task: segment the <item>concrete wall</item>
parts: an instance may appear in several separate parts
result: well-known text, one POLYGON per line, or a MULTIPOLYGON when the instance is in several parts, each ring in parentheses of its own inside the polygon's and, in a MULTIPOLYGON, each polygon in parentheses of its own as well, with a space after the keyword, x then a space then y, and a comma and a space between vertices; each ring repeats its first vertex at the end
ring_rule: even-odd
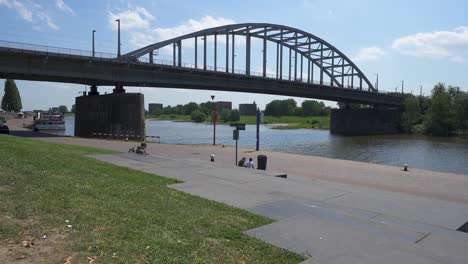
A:
POLYGON ((349 136, 368 135, 391 134, 401 133, 399 129, 401 117, 401 110, 397 109, 376 109, 333 109, 331 113, 330 128, 330 132, 334 134, 349 135, 349 136))
POLYGON ((137 135, 140 140, 145 134, 144 113, 144 98, 143 94, 135 93, 124 93, 122 94, 112 94, 93 96, 82 96, 76 98, 75 129, 75 136, 84 137, 93 137, 92 133, 103 133, 122 134, 137 135))
POLYGON ((241 115, 256 115, 257 109, 257 105, 255 104, 239 104, 239 111, 241 115))
POLYGON ((153 114, 154 115, 157 111, 158 109, 161 110, 163 109, 163 104, 159 103, 150 103, 148 106, 148 110, 149 114, 153 114))
POLYGON ((225 109, 232 110, 232 102, 224 101, 219 101, 215 102, 216 104, 216 110, 218 113, 222 113, 220 112, 225 109))

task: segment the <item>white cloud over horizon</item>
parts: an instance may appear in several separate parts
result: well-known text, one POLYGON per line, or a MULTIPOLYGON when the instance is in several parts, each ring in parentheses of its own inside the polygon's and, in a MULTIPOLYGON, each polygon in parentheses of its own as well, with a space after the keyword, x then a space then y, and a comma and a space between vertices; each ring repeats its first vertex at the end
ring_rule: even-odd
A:
MULTIPOLYGON (((190 19, 172 27, 156 27, 152 29, 141 32, 131 32, 131 37, 130 41, 131 45, 137 48, 143 47, 152 44, 156 43, 160 41, 169 39, 173 38, 198 31, 209 28, 230 24, 234 24, 236 22, 233 20, 228 18, 218 17, 214 17, 207 15, 199 19, 190 19)), ((220 42, 224 41, 220 38, 220 42)))
POLYGON ((20 18, 27 22, 32 23, 35 30, 39 30, 42 29, 42 25, 45 25, 50 28, 54 30, 58 30, 59 28, 58 26, 44 9, 41 5, 36 3, 31 0, 0 0, 0 6, 4 6, 8 8, 13 9, 17 12, 20 18))
POLYGON ((377 60, 387 53, 381 48, 377 46, 373 46, 371 47, 361 48, 358 52, 352 59, 352 61, 356 62, 365 61, 372 61, 377 60))
POLYGON ((56 0, 56 7, 61 10, 65 12, 67 12, 73 15, 76 15, 75 11, 62 0, 56 0))
POLYGON ((156 18, 145 9, 145 8, 137 6, 129 6, 129 9, 118 13, 114 13, 109 10, 108 21, 109 25, 112 30, 117 30, 118 26, 115 20, 120 19, 121 23, 120 24, 122 31, 126 31, 136 29, 146 29, 150 27, 150 23, 156 18))
POLYGON ((451 31, 438 31, 418 33, 411 35, 401 37, 393 41, 392 48, 400 53, 399 54, 417 57, 423 57, 443 59, 448 59, 453 62, 460 63, 464 62, 464 58, 468 53, 468 27, 458 27, 451 31))

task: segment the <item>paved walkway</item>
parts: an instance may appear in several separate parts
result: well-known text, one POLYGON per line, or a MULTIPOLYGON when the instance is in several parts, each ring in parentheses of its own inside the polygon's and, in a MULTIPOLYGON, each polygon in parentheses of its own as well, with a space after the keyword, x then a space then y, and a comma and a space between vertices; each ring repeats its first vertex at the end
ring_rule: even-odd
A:
POLYGON ((151 173, 178 179, 185 182, 169 186, 172 188, 205 198, 248 210, 248 211, 275 219, 274 223, 244 232, 247 234, 286 249, 311 257, 305 263, 337 264, 364 263, 419 263, 423 264, 442 263, 468 263, 468 234, 455 230, 468 220, 468 204, 464 203, 382 190, 341 183, 327 181, 289 174, 287 179, 274 177, 275 173, 227 166, 202 160, 156 155, 145 156, 125 153, 112 155, 98 155, 92 156, 99 160, 151 173))

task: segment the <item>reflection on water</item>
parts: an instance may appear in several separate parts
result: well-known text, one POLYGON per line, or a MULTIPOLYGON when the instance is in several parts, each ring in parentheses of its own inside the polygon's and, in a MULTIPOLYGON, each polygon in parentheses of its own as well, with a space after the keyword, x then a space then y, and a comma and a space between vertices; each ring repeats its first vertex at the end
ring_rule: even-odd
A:
MULTIPOLYGON (((261 138, 260 145, 261 149, 306 155, 310 155, 392 165, 400 166, 407 163, 410 167, 432 170, 468 174, 468 139, 458 138, 437 138, 422 136, 399 135, 381 136, 346 137, 330 135, 329 131, 313 130, 276 130, 262 125, 260 131, 261 138)), ((161 136, 161 143, 186 144, 212 144, 213 130, 213 125, 163 121, 146 121, 147 135, 161 136)), ((246 125, 246 131, 240 131, 239 145, 254 148, 256 141, 256 129, 254 125, 246 125)), ((234 145, 235 143, 232 138, 232 132, 233 128, 225 125, 218 125, 216 133, 217 144, 234 145)), ((66 135, 73 135, 74 117, 66 117, 66 130, 59 133, 66 135)))

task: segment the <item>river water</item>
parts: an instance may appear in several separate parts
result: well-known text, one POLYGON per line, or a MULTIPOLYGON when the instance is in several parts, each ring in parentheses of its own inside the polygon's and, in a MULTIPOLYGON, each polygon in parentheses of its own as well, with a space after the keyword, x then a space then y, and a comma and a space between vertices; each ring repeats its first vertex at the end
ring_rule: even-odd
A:
MULTIPOLYGON (((407 164, 411 167, 437 171, 459 173, 468 175, 468 138, 439 138, 423 136, 400 135, 347 137, 332 135, 327 130, 311 130, 307 129, 291 130, 278 130, 262 125, 260 129, 260 149, 305 155, 309 155, 400 166, 407 164)), ((213 132, 213 125, 182 122, 159 121, 146 121, 147 135, 160 136, 161 143, 180 144, 212 144, 213 132)), ((245 131, 240 131, 239 146, 255 148, 256 138, 256 125, 247 125, 245 131)), ((232 127, 225 125, 217 125, 216 144, 234 145, 232 127)), ((74 117, 66 117, 66 130, 62 134, 73 136, 74 124, 74 117)))

